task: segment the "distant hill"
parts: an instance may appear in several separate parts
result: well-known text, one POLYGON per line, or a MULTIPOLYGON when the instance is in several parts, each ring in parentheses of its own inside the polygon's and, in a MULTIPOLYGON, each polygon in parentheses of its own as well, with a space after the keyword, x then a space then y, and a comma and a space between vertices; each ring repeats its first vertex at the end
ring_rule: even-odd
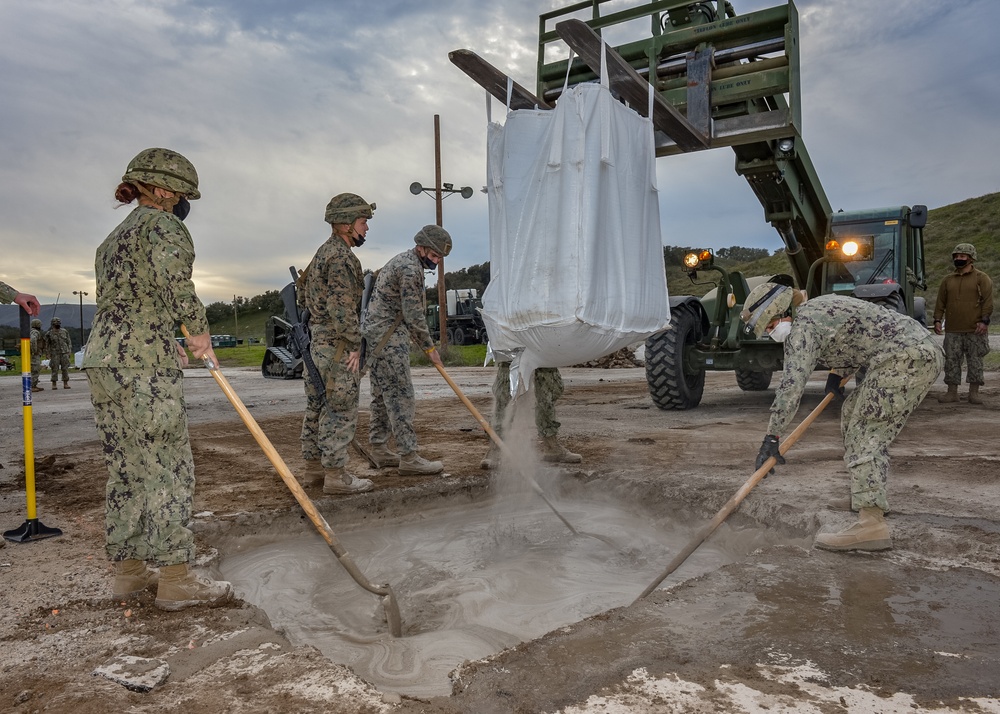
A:
MULTIPOLYGON (((941 280, 954 269, 951 263, 951 252, 958 243, 969 242, 976 246, 978 256, 976 267, 988 274, 994 281, 994 301, 997 301, 1000 288, 1000 193, 992 193, 935 209, 929 210, 927 227, 924 232, 925 259, 928 287, 922 294, 926 298, 928 315, 932 313, 941 280)), ((729 270, 739 270, 748 276, 770 275, 788 271, 788 264, 783 251, 769 257, 748 263, 732 263, 716 260, 729 270)), ((672 267, 667 270, 670 295, 703 295, 715 286, 710 284, 693 285, 684 270, 678 267, 672 267)), ((705 273, 706 281, 711 273, 705 273)))

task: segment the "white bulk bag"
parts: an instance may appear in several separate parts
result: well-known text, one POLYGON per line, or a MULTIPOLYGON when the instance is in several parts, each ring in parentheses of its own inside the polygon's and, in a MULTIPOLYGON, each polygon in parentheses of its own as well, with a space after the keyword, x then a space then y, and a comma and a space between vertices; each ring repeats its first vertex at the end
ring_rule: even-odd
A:
POLYGON ((483 295, 483 313, 493 352, 513 356, 525 381, 536 367, 560 367, 591 360, 640 341, 667 326, 670 317, 655 179, 655 151, 652 123, 614 99, 606 87, 588 82, 562 93, 554 110, 519 110, 508 113, 504 127, 491 122, 488 129, 488 190, 490 217, 490 281, 483 295))

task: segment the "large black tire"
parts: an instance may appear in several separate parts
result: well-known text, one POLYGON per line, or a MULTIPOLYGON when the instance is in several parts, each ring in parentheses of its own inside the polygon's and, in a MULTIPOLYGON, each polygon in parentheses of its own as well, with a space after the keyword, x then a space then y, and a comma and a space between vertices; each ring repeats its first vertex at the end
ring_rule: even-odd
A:
POLYGON ((894 292, 885 297, 877 298, 871 301, 876 304, 880 305, 891 311, 902 314, 906 314, 905 302, 901 294, 897 292, 894 292))
POLYGON ((647 338, 645 345, 645 367, 649 393, 654 404, 661 409, 685 410, 695 408, 700 402, 704 391, 705 373, 704 367, 695 374, 684 374, 683 369, 685 347, 693 347, 702 337, 702 323, 698 307, 687 302, 672 308, 671 322, 668 328, 647 338))
POLYGON ((452 344, 458 346, 462 346, 466 344, 466 335, 464 330, 460 327, 455 327, 453 334, 453 339, 452 344))
POLYGON ((736 369, 735 372, 738 385, 743 391, 764 391, 768 389, 772 380, 773 372, 769 371, 765 372, 736 369))

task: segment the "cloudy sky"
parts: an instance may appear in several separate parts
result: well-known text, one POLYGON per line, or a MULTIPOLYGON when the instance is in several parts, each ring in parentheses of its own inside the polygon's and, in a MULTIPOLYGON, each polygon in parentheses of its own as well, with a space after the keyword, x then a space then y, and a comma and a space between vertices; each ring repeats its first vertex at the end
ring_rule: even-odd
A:
MULTIPOLYGON (((72 290, 94 292, 93 251, 130 208, 116 209, 112 194, 130 158, 148 146, 168 146, 186 155, 198 168, 203 196, 187 220, 196 244, 195 285, 206 303, 278 289, 288 281, 288 265, 304 266, 329 233, 322 214, 331 195, 351 190, 378 204, 368 241, 358 254, 366 268, 375 268, 410 245, 418 228, 435 220, 433 198, 408 193, 410 183, 434 184, 433 116, 441 115, 443 181, 477 189, 469 201, 455 194, 444 201, 444 222, 457 242, 447 266, 451 271, 489 260, 485 180, 485 92, 447 61, 448 51, 468 47, 533 89, 538 14, 567 3, 560 0, 505 0, 501 2, 368 0, 0 0, 0 279, 47 302, 74 300, 72 290)), ((995 0, 798 0, 801 32, 804 137, 834 210, 921 203, 933 208, 999 190, 996 130, 1000 107, 996 29, 1000 24, 1000 3, 995 0)), ((746 183, 735 175, 730 149, 658 160, 663 243, 677 245, 781 247, 746 183)), ((739 14, 779 4, 777 0, 732 0, 739 14)), ((493 103, 493 119, 502 118, 502 107, 493 103)))

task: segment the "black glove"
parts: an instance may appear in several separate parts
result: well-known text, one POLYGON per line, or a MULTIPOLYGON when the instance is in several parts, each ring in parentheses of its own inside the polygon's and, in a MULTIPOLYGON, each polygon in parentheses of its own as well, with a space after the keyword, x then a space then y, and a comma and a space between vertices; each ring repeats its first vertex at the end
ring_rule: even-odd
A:
MULTIPOLYGON (((764 439, 757 456, 755 466, 755 470, 759 470, 770 457, 774 457, 777 464, 784 465, 786 462, 784 458, 779 452, 779 440, 777 436, 773 435, 767 435, 764 439)), ((772 468, 767 475, 774 474, 774 469, 772 468)))
POLYGON ((824 393, 827 394, 833 394, 838 400, 845 400, 845 392, 844 387, 840 385, 844 377, 832 372, 828 376, 824 393))

